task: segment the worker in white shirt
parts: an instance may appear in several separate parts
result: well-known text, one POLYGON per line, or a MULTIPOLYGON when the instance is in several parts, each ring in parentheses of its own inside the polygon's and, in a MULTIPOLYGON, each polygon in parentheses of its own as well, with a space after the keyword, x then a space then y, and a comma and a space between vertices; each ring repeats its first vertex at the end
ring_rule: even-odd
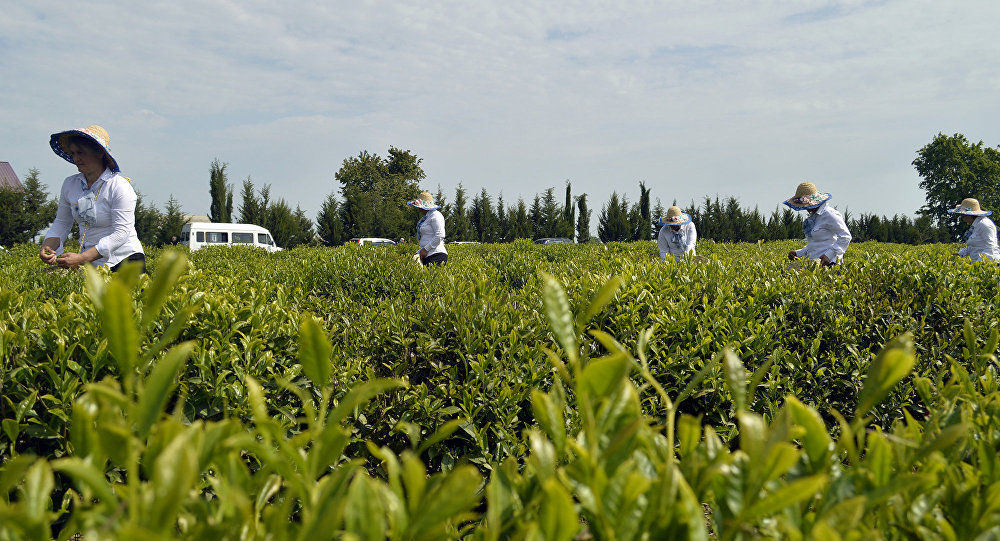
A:
POLYGON ((76 166, 79 173, 66 178, 60 191, 58 210, 54 222, 46 234, 38 256, 47 264, 72 269, 88 263, 95 266, 108 265, 115 272, 126 261, 135 261, 145 271, 145 256, 135 228, 135 211, 137 196, 128 178, 121 175, 118 163, 109 152, 110 136, 101 126, 93 125, 86 128, 70 130, 50 135, 50 146, 57 155, 76 166), (64 252, 64 243, 75 220, 80 230, 80 253, 64 252))
POLYGON ((439 206, 434 203, 433 196, 425 191, 420 193, 419 197, 407 203, 407 204, 416 208, 421 212, 422 216, 417 225, 417 239, 419 246, 419 251, 413 257, 423 265, 441 265, 447 262, 448 253, 445 247, 445 219, 439 210, 439 206))
POLYGON ((828 193, 820 193, 814 184, 809 181, 799 184, 794 196, 783 203, 794 210, 807 210, 809 215, 803 224, 803 231, 808 244, 801 249, 790 251, 787 257, 791 260, 805 258, 817 261, 822 267, 840 263, 852 238, 842 214, 826 203, 833 197, 828 193))
POLYGON ((678 206, 670 206, 667 211, 666 216, 660 218, 658 223, 661 227, 658 233, 658 245, 661 259, 665 260, 668 254, 673 255, 675 261, 680 261, 688 252, 694 257, 697 238, 696 228, 688 214, 682 212, 678 206))
POLYGON ((961 215, 963 221, 971 226, 965 235, 966 247, 953 254, 962 257, 968 257, 974 262, 980 261, 984 258, 991 260, 1000 260, 1000 249, 998 249, 997 231, 996 224, 988 217, 993 212, 981 209, 979 201, 973 198, 965 198, 956 208, 947 210, 949 213, 961 215))

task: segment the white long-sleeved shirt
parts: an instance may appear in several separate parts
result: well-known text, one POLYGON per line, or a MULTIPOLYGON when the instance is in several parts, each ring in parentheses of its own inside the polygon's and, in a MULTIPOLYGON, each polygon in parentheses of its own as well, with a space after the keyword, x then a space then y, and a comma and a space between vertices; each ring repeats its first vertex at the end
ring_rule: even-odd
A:
POLYGON ((673 255, 676 261, 680 261, 686 253, 690 252, 692 256, 695 255, 695 249, 697 238, 697 233, 696 228, 693 222, 690 222, 679 227, 679 231, 681 239, 679 243, 674 240, 674 229, 669 225, 665 225, 660 228, 658 235, 658 245, 661 259, 665 260, 668 253, 673 255))
POLYGON ((797 256, 816 259, 826 255, 831 262, 840 262, 852 238, 841 213, 824 202, 815 213, 815 223, 810 234, 805 237, 808 243, 805 247, 795 251, 797 256))
POLYGON ((102 257, 92 262, 94 266, 106 265, 113 266, 135 253, 144 253, 135 229, 135 210, 137 196, 129 181, 120 175, 106 169, 95 183, 88 190, 85 176, 81 173, 67 177, 62 185, 56 217, 45 238, 59 238, 57 254, 61 254, 73 222, 77 221, 81 235, 86 230, 82 252, 95 246, 102 257), (96 193, 95 210, 96 220, 87 226, 78 214, 77 201, 89 193, 96 193))
POLYGON ((437 210, 429 210, 420 221, 418 225, 418 243, 421 249, 427 250, 427 256, 441 253, 448 254, 445 245, 445 220, 443 215, 437 210))
POLYGON ((967 246, 963 248, 959 251, 959 255, 963 257, 969 257, 973 262, 981 261, 984 257, 993 260, 1000 260, 1000 248, 998 248, 997 231, 996 226, 992 220, 984 216, 979 216, 974 221, 971 226, 972 233, 967 240, 967 246))

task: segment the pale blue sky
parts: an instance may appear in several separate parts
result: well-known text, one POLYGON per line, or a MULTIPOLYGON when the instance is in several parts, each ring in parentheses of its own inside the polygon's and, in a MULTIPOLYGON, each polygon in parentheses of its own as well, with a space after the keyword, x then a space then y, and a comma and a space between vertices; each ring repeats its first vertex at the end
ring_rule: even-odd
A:
POLYGON ((833 194, 836 207, 853 213, 912 214, 924 201, 911 161, 937 133, 962 133, 973 141, 1000 146, 1000 43, 995 37, 1000 5, 996 0, 922 1, 747 1, 589 2, 585 1, 279 2, 254 0, 98 1, 70 5, 52 0, 0 0, 0 161, 9 161, 20 176, 37 166, 52 194, 75 169, 48 150, 49 133, 96 123, 110 131, 113 154, 147 200, 161 208, 171 193, 191 215, 208 213, 208 169, 214 157, 224 160, 236 193, 247 176, 314 218, 325 196, 339 187, 332 178, 344 159, 365 150, 383 155, 393 145, 421 156, 428 190, 441 186, 450 200, 459 181, 472 194, 483 188, 511 203, 553 186, 561 196, 567 179, 576 194, 587 192, 595 215, 614 189, 634 200, 642 180, 664 204, 731 195, 768 213, 804 179, 833 194))

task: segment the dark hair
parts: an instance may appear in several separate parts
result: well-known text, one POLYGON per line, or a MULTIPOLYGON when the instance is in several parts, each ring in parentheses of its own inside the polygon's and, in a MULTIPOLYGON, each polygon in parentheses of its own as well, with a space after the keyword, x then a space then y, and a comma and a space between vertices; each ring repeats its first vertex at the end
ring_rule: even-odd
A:
POLYGON ((102 155, 103 157, 105 167, 111 167, 111 162, 104 147, 90 137, 74 134, 69 136, 65 151, 69 151, 68 147, 73 144, 85 148, 102 155))

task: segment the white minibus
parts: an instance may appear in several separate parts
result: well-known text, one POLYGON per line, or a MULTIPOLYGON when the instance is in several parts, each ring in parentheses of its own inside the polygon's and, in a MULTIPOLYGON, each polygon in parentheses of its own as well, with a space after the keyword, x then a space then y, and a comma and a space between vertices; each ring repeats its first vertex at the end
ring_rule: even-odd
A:
POLYGON ((276 246, 268 229, 256 225, 248 224, 204 222, 188 223, 183 226, 179 244, 186 245, 193 251, 205 246, 222 245, 248 245, 262 248, 271 252, 280 251, 280 247, 276 246))

